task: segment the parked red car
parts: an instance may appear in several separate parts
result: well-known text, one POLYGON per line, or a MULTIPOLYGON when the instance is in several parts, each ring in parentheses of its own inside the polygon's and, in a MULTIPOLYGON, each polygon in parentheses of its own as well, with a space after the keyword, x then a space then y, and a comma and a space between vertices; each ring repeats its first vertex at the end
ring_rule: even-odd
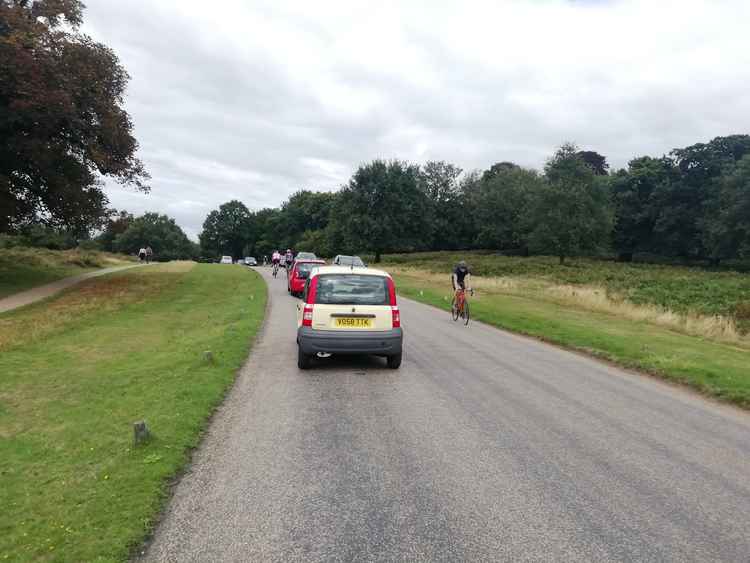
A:
POLYGON ((316 266, 325 264, 325 260, 296 260, 288 278, 288 292, 295 296, 301 295, 304 289, 305 282, 309 276, 311 270, 316 266))

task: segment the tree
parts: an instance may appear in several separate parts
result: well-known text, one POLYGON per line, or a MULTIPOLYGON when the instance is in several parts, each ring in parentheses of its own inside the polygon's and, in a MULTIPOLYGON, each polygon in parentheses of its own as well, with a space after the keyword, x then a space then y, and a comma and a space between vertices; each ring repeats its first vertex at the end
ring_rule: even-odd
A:
POLYGON ((330 243, 327 231, 323 229, 305 231, 295 247, 297 251, 313 252, 320 257, 332 257, 334 252, 330 243))
POLYGON ((659 205, 656 194, 668 191, 671 184, 679 181, 679 173, 670 158, 639 157, 630 161, 627 170, 620 170, 610 177, 610 183, 615 213, 615 223, 613 235, 613 245, 620 261, 631 261, 635 252, 649 252, 656 253, 669 245, 663 240, 657 240, 655 233, 656 222, 662 210, 659 205))
POLYGON ((503 161, 494 164, 487 170, 482 173, 481 179, 485 181, 505 172, 519 168, 517 164, 507 161, 503 161))
POLYGON ((706 212, 700 222, 702 243, 711 264, 718 265, 721 259, 750 256, 750 153, 729 168, 719 181, 720 183, 714 191, 714 195, 706 206, 706 212))
POLYGON ((464 224, 469 221, 461 194, 458 179, 462 172, 461 168, 444 161, 428 161, 421 169, 419 179, 421 188, 430 202, 433 221, 433 237, 430 243, 430 247, 435 250, 440 250, 461 248, 466 245, 464 224))
POLYGON ((115 251, 130 254, 136 254, 141 247, 151 246, 154 252, 154 259, 161 261, 180 259, 192 259, 197 257, 198 253, 197 245, 189 240, 185 234, 172 218, 155 213, 147 213, 142 216, 133 219, 125 231, 115 237, 113 245, 115 251))
POLYGON ((126 211, 119 211, 113 210, 112 214, 107 220, 106 226, 101 234, 96 239, 102 249, 108 251, 114 251, 114 241, 117 235, 124 233, 133 221, 135 216, 126 211))
POLYGON ((534 226, 530 238, 533 248, 542 253, 552 253, 558 257, 561 265, 566 257, 599 250, 606 244, 609 239, 612 227, 612 216, 607 188, 604 182, 596 180, 593 170, 578 156, 577 146, 565 143, 545 165, 545 182, 540 187, 540 192, 534 206, 533 214, 534 226))
POLYGON ((223 204, 216 210, 210 212, 203 224, 203 230, 199 236, 200 244, 204 255, 211 255, 216 256, 228 254, 236 258, 242 256, 245 248, 249 243, 254 243, 256 239, 253 235, 253 226, 251 214, 243 203, 237 200, 233 200, 223 204))
POLYGON ((469 208, 477 229, 475 242, 478 247, 520 251, 524 254, 528 254, 528 244, 532 223, 530 218, 534 203, 539 194, 542 180, 536 171, 524 169, 518 166, 502 168, 493 174, 483 174, 482 179, 470 196, 469 208))
POLYGON ((358 168, 348 185, 341 189, 333 217, 336 229, 344 239, 351 250, 357 249, 375 252, 375 261, 379 262, 383 251, 411 250, 423 247, 431 235, 428 198, 419 187, 419 166, 396 160, 389 161, 375 160, 358 168))
POLYGON ((595 175, 606 176, 609 172, 609 165, 606 161, 606 157, 594 151, 578 151, 577 155, 592 169, 595 175))
POLYGON ((3 0, 0 4, 0 66, 2 73, 0 84, 0 232, 10 231, 37 220, 54 227, 64 227, 80 236, 101 225, 108 201, 102 189, 100 176, 107 176, 123 184, 148 192, 148 174, 135 155, 138 145, 132 134, 133 125, 129 115, 123 108, 123 97, 129 76, 110 49, 78 31, 82 21, 83 4, 78 0, 3 0))
POLYGON ((336 194, 328 192, 315 192, 308 190, 300 190, 294 194, 281 206, 279 220, 276 234, 282 246, 291 248, 296 247, 306 231, 322 231, 327 227, 335 200, 336 194))
POLYGON ((672 182, 661 184, 654 195, 655 202, 659 209, 655 230, 661 245, 660 253, 694 259, 708 257, 711 251, 704 246, 703 226, 712 219, 706 216, 719 208, 715 198, 720 198, 721 178, 727 171, 732 169, 743 156, 750 153, 750 135, 733 135, 725 137, 717 137, 707 143, 698 143, 682 149, 675 149, 669 154, 677 169, 679 178, 672 182))

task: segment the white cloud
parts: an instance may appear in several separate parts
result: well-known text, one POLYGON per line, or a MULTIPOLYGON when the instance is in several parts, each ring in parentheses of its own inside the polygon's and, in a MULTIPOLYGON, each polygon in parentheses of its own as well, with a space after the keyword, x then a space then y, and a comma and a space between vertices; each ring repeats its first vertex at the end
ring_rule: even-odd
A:
POLYGON ((466 169, 487 167, 500 159, 537 167, 562 141, 571 140, 608 156, 611 163, 620 167, 637 154, 657 154, 717 136, 750 130, 750 101, 745 90, 750 78, 749 2, 745 0, 581 1, 553 0, 365 2, 361 1, 316 2, 228 0, 213 10, 201 0, 91 0, 85 15, 87 33, 113 47, 132 76, 127 105, 134 119, 142 157, 153 176, 153 193, 143 196, 114 187, 108 189, 114 205, 137 212, 149 209, 169 213, 194 237, 209 210, 234 197, 254 208, 277 205, 300 187, 335 188, 344 183, 359 163, 375 158, 446 159, 466 169))

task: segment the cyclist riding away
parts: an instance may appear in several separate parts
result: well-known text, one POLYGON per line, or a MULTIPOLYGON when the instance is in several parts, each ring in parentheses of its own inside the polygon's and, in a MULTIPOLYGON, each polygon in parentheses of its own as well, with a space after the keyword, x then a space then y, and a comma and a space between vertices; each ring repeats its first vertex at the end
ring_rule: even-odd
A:
POLYGON ((273 276, 276 277, 278 270, 281 258, 281 254, 277 251, 279 250, 274 250, 273 255, 272 253, 272 258, 273 276))

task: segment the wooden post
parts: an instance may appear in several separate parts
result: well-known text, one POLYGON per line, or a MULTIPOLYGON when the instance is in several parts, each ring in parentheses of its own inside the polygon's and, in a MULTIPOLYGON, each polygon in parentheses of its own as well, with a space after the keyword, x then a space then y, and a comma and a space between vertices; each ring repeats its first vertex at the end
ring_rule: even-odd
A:
POLYGON ((150 438, 150 432, 145 420, 141 420, 134 423, 134 442, 136 446, 145 442, 150 438))

